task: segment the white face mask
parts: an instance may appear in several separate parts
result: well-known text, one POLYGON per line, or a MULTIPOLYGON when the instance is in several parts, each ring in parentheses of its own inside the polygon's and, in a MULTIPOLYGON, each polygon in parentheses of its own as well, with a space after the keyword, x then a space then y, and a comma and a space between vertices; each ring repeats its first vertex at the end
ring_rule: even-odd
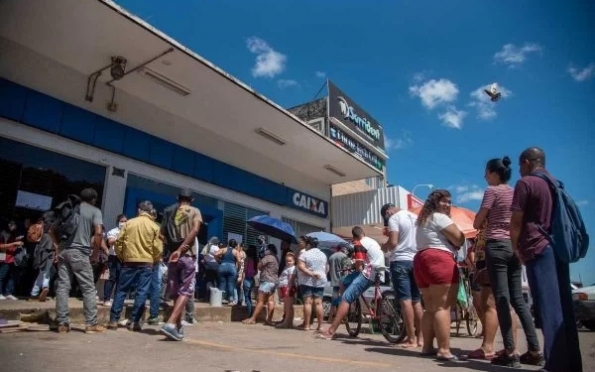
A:
POLYGON ((118 224, 118 228, 121 229, 125 226, 125 222, 121 222, 118 224))

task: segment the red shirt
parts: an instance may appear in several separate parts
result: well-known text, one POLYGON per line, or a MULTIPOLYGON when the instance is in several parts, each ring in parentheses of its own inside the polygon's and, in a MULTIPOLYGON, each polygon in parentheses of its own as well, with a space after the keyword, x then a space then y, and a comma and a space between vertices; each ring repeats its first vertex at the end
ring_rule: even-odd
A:
MULTIPOLYGON (((12 246, 10 248, 6 248, 1 251, 0 252, 1 253, 5 253, 6 255, 6 259, 4 260, 0 260, 0 262, 3 262, 9 264, 14 263, 14 253, 16 249, 16 247, 12 246)), ((0 244, 2 245, 9 244, 15 242, 15 241, 14 237, 9 237, 9 238, 5 240, 4 236, 0 236, 0 244)))
MULTIPOLYGON (((550 187, 546 181, 536 176, 525 176, 518 181, 515 187, 514 195, 511 210, 523 212, 523 218, 521 231, 519 239, 519 252, 524 261, 530 260, 536 255, 540 253, 550 244, 545 235, 541 232, 540 227, 541 225, 547 232, 550 228, 552 211, 553 211, 553 202, 550 187)), ((542 172, 551 177, 551 175, 544 169, 536 170, 542 172)))

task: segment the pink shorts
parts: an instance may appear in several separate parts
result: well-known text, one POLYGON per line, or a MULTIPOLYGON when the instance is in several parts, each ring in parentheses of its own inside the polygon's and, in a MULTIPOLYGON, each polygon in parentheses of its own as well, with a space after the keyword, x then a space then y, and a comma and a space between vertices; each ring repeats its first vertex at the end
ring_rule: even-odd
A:
POLYGON ((414 259, 413 267, 415 280, 418 288, 424 289, 434 285, 458 284, 460 279, 459 273, 456 261, 451 253, 443 250, 431 248, 427 248, 417 253, 414 259))

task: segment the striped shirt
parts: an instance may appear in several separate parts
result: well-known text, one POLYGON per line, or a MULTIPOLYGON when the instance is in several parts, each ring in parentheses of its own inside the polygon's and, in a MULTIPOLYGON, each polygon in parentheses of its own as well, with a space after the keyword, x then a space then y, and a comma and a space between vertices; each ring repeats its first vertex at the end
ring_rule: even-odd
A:
POLYGON ((489 210, 487 217, 486 239, 510 239, 510 222, 512 213, 511 208, 514 193, 514 189, 510 186, 506 184, 502 184, 497 186, 489 186, 485 191, 481 207, 489 210))

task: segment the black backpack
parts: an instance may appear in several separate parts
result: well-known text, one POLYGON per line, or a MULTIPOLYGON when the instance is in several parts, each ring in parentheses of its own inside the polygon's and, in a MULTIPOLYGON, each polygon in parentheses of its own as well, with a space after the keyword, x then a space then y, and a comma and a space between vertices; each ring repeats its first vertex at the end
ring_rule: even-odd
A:
POLYGON ((80 221, 80 208, 81 198, 76 195, 72 194, 68 196, 67 200, 57 205, 52 211, 52 216, 47 218, 52 219, 51 224, 54 228, 56 236, 60 241, 69 238, 76 230, 80 221))

